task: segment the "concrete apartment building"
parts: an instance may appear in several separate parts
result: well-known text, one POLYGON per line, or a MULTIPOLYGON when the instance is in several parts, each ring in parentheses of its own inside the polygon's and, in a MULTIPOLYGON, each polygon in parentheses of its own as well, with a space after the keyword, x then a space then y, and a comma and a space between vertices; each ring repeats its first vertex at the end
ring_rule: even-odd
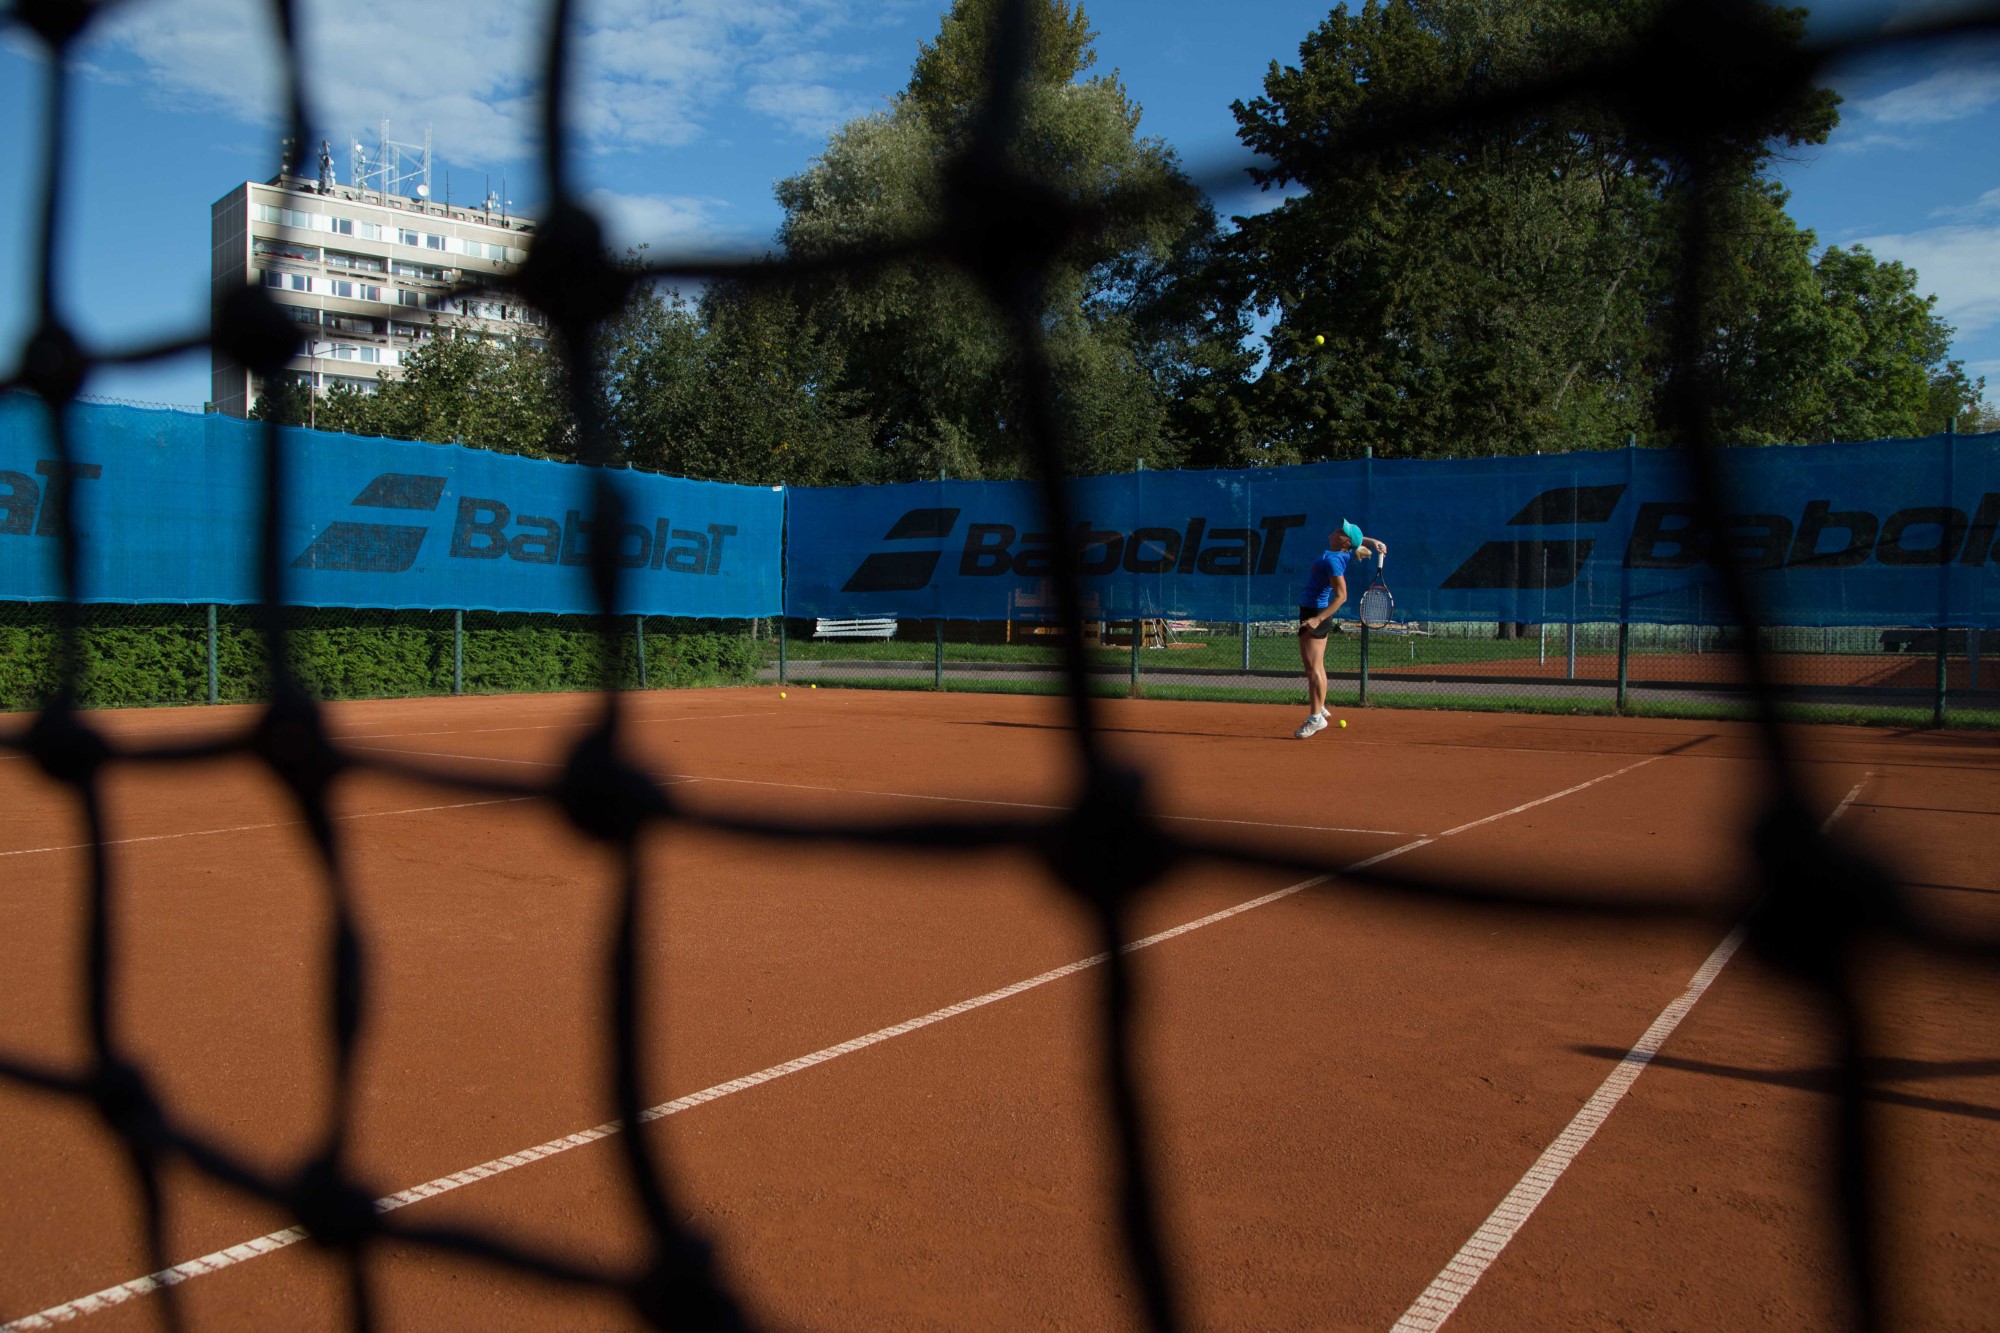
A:
MULTIPOLYGON (((262 184, 247 181, 212 205, 212 297, 217 300, 242 281, 259 282, 310 332, 309 343, 291 363, 292 372, 319 392, 343 384, 372 391, 379 373, 399 379, 404 356, 433 335, 546 339, 545 320, 510 296, 451 298, 446 293, 459 281, 511 273, 524 259, 536 224, 494 211, 336 183, 324 168, 319 179, 284 175, 262 184)), ((212 410, 246 418, 263 387, 250 372, 217 350, 212 355, 212 410)))

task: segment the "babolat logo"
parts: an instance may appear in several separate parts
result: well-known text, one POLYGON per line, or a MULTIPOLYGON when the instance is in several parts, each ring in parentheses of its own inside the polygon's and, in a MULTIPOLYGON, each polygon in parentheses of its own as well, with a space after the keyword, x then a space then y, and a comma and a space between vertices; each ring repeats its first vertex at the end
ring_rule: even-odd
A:
MULTIPOLYGON (((1985 493, 1971 514, 1951 506, 1915 506, 1880 516, 1867 510, 1835 510, 1829 499, 1806 500, 1797 519, 1774 513, 1727 514, 1719 525, 1703 524, 1697 506, 1684 502, 1646 502, 1639 505, 1621 564, 1628 569, 1683 569, 1715 560, 1721 545, 1731 547, 1743 569, 1840 569, 1873 561, 1891 567, 1958 565, 1979 566, 2000 558, 2000 493, 1985 493)), ((1507 522, 1509 526, 1560 528, 1568 535, 1536 535, 1486 542, 1440 586, 1455 589, 1564 588, 1574 581, 1599 538, 1576 535, 1576 529, 1607 524, 1627 487, 1618 485, 1561 488, 1541 493, 1507 522)))
MULTIPOLYGON (((428 524, 369 523, 337 521, 329 525, 293 562, 293 568, 333 571, 399 573, 412 567, 428 531, 428 524)), ((390 473, 375 477, 352 502, 353 507, 426 512, 435 512, 448 479, 443 477, 390 473)))
MULTIPOLYGON (((502 500, 467 496, 458 498, 447 555, 451 559, 510 560, 528 564, 587 566, 604 524, 570 508, 561 519, 519 513, 502 500)), ((331 522, 293 562, 295 569, 399 574, 413 567, 429 531, 429 524, 341 521, 331 522)), ((610 537, 620 566, 696 574, 719 574, 727 538, 737 534, 737 525, 708 524, 702 529, 674 528, 664 516, 651 523, 624 522, 610 537)), ((443 477, 389 473, 374 478, 352 502, 354 507, 431 513, 437 510, 448 479, 443 477)))
MULTIPOLYGON (((1096 528, 1090 520, 1078 522, 1073 533, 1077 559, 1075 574, 1105 576, 1122 569, 1128 573, 1233 576, 1276 573, 1286 532, 1306 524, 1304 513, 1264 517, 1253 527, 1208 528, 1206 518, 1190 517, 1178 527, 1141 527, 1129 532, 1096 528)), ((1017 576, 1039 578, 1057 574, 1054 536, 1046 532, 1021 533, 1013 524, 970 523, 960 549, 957 573, 962 577, 1017 576)), ((944 554, 943 549, 878 551, 867 556, 842 588, 847 592, 913 591, 928 586, 944 554)), ((941 541, 951 537, 961 510, 933 508, 908 511, 885 533, 884 541, 941 541)))
MULTIPOLYGON (((1596 543, 1594 538, 1535 536, 1486 542, 1440 586, 1451 589, 1562 588, 1571 584, 1596 543)), ((1626 487, 1622 483, 1602 486, 1560 488, 1543 492, 1507 521, 1510 527, 1601 525, 1610 519, 1626 487)))
POLYGON ((1959 565, 1979 566, 2000 556, 1995 533, 2000 530, 2000 493, 1987 492, 1971 514, 1951 506, 1920 506, 1901 509, 1882 517, 1865 510, 1833 511, 1831 500, 1808 500, 1796 522, 1782 514, 1731 514, 1715 529, 1701 524, 1696 507, 1685 503, 1642 503, 1623 562, 1627 568, 1678 569, 1712 559, 1718 544, 1728 543, 1745 569, 1845 568, 1872 560, 1890 567, 1959 565))
POLYGON ((0 469, 0 522, 0 535, 55 537, 63 535, 62 517, 65 493, 76 481, 101 479, 102 464, 75 463, 66 467, 57 459, 39 459, 34 466, 35 475, 46 479, 39 484, 33 476, 17 471, 0 469))

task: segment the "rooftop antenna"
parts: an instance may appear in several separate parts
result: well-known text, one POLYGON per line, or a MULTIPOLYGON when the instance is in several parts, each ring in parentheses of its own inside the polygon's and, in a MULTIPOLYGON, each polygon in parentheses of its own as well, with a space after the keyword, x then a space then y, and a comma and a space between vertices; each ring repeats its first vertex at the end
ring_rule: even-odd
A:
POLYGON ((329 141, 323 138, 319 156, 319 190, 322 195, 330 194, 335 183, 334 164, 329 141))
POLYGON ((390 120, 385 115, 379 126, 379 149, 371 162, 358 138, 354 142, 354 183, 358 186, 371 186, 383 196, 394 195, 426 199, 430 196, 433 160, 432 131, 427 127, 422 144, 398 142, 390 138, 390 120))

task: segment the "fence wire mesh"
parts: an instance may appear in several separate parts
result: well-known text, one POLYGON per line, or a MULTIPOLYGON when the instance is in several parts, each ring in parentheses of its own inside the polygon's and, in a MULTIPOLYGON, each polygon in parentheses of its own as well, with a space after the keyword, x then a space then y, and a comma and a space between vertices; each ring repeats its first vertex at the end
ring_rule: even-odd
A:
MULTIPOLYGON (((1163 1330, 1183 1325, 1181 1284, 1165 1256, 1151 1116, 1134 1066, 1132 993, 1122 950, 1133 905, 1173 867, 1195 857, 1329 875, 1351 892, 1387 889, 1406 899, 1513 904, 1579 916, 1687 917, 1672 895, 1628 891, 1599 902, 1550 895, 1530 872, 1471 881, 1337 867, 1180 830, 1155 818, 1143 774, 1119 767, 1101 742, 1096 699, 1120 656, 1148 689, 1157 674, 1134 664, 1210 651, 1281 671, 1293 646, 1285 635, 1206 627, 1183 648, 1105 629, 1091 641, 1076 581, 1057 578, 1060 633, 1028 646, 1034 685, 1063 693, 1082 796, 1051 818, 813 823, 688 812, 626 758, 621 744, 637 634, 607 613, 555 675, 598 687, 598 721, 553 781, 474 781, 334 744, 313 694, 345 687, 311 677, 315 637, 353 630, 286 612, 278 523, 288 498, 286 453, 270 425, 263 430, 261 606, 228 616, 232 687, 267 700, 238 732, 199 747, 161 748, 113 741, 78 710, 126 687, 91 676, 92 642, 143 620, 161 634, 160 693, 203 696, 202 627, 184 609, 123 613, 128 625, 76 604, 78 535, 65 494, 61 565, 69 600, 27 631, 48 641, 32 690, 46 700, 29 725, 8 725, 0 739, 70 791, 88 834, 85 1025, 91 1059, 79 1070, 0 1056, 0 1078, 90 1107, 123 1150, 155 1274, 145 1282, 171 1326, 183 1321, 174 1285, 194 1272, 165 1253, 163 1172, 183 1166, 283 1210, 344 1266, 357 1328, 378 1322, 373 1266, 385 1241, 478 1260, 556 1283, 620 1293, 653 1326, 742 1327, 748 1317, 688 1218, 664 1143, 645 1132, 617 1135, 625 1181, 644 1220, 646 1261, 624 1270, 379 1208, 352 1168, 359 1053, 372 975, 350 888, 349 850, 328 802, 360 770, 545 801, 614 854, 621 869, 603 982, 613 1017, 600 1052, 620 1121, 641 1124, 642 1066, 666 1042, 641 1025, 642 999, 660 983, 641 963, 637 941, 658 897, 637 856, 642 831, 701 825, 780 843, 1030 850, 1094 921, 1106 959, 1098 1002, 1103 1108, 1112 1128, 1117 1216, 1144 1323, 1163 1330), (332 1104, 318 1149, 286 1170, 261 1169, 223 1138, 184 1121, 117 1021, 122 890, 108 853, 104 785, 118 765, 187 763, 224 754, 257 758, 296 801, 318 859, 326 902, 332 1104)), ((1029 436, 1059 570, 1076 567, 1063 433, 1035 299, 1039 274, 1065 242, 1163 202, 1125 193, 1110 208, 1077 206, 1021 172, 1009 152, 1029 50, 1025 4, 1004 4, 985 104, 946 187, 940 223, 892 244, 801 264, 655 260, 642 272, 611 262, 562 147, 572 115, 575 3, 552 0, 542 73, 540 137, 550 200, 537 243, 510 287, 546 316, 567 365, 584 462, 609 462, 596 411, 594 330, 648 277, 776 282, 916 257, 962 267, 1011 321, 1029 436)), ((1750 849, 1762 879, 1738 911, 1763 958, 1811 988, 1839 1057, 1837 1126, 1825 1152, 1825 1204, 1844 1238, 1843 1305, 1858 1327, 1883 1326, 1897 1274, 1886 1263, 1885 1176, 1870 1091, 1878 1054, 1855 946, 1882 935, 1974 961, 2000 961, 2000 942, 1936 929, 1882 869, 1823 835, 1804 807, 1793 738, 1779 720, 1794 679, 1783 630, 1759 630, 1728 643, 1663 638, 1638 653, 1680 664, 1726 659, 1699 679, 1728 683, 1760 722, 1765 804, 1750 849)), ((1774 106, 1803 93, 1826 64, 1887 43, 1953 40, 2000 26, 1993 8, 1798 50, 1777 41, 1754 5, 1727 0, 1663 4, 1649 33, 1533 83, 1375 119, 1323 148, 1328 155, 1382 151, 1457 124, 1497 123, 1544 105, 1587 99, 1642 132, 1688 181, 1670 422, 1704 522, 1732 513, 1712 434, 1702 312, 1720 242, 1712 186, 1734 142, 1760 136, 1774 106)), ((109 2, 17 0, 6 18, 46 49, 32 333, 12 382, 50 405, 57 456, 71 458, 63 414, 98 370, 213 344, 261 376, 283 371, 300 330, 259 288, 244 287, 222 301, 212 328, 150 346, 102 353, 81 344, 57 291, 75 144, 69 54, 109 2)), ((1467 638, 1384 642, 1370 685, 1387 701, 1425 653, 1424 669, 1533 661, 1536 688, 1557 688, 1540 638, 1480 658, 1467 638)), ((272 0, 292 141, 307 143, 312 91, 294 0, 272 0)), ((369 629, 407 653, 411 676, 434 690, 442 672, 436 619, 383 617, 369 629)), ((1716 553, 1734 624, 1763 623, 1726 544, 1716 553)), ((615 606, 620 569, 604 546, 591 568, 598 606, 615 606)), ((1603 630, 1578 634, 1579 664, 1603 671, 1603 630)), ((962 635, 951 657, 954 681, 981 659, 962 635)), ((575 635, 574 627, 531 624, 470 632, 575 635)), ((800 652, 799 670, 847 671, 840 659, 800 652)), ((600 477, 597 510, 614 522, 621 497, 600 477)), ((1924 651, 1920 635, 1904 648, 1853 654, 1870 659, 1924 651)))

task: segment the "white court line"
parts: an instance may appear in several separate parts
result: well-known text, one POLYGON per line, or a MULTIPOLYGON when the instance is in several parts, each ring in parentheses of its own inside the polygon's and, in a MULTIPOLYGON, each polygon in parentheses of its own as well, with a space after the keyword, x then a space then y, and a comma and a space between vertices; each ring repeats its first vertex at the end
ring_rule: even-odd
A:
MULTIPOLYGON (((1390 1333, 1434 1333, 1455 1311, 1548 1194, 1743 943, 1746 929, 1739 927, 1728 934, 1700 966, 1681 995, 1669 1003, 1590 1098, 1473 1235, 1395 1323, 1390 1333)), ((1871 772, 1847 794, 1822 825, 1822 833, 1833 826, 1858 797, 1871 772)))
MULTIPOLYGON (((1100 965, 1111 955, 1101 952, 981 995, 647 1109, 638 1114, 640 1123, 648 1123, 739 1093, 1032 990, 1100 965)), ((0 1333, 40 1329, 94 1314, 158 1290, 280 1250, 307 1238, 307 1230, 295 1225, 95 1292, 0 1325, 0 1333)), ((615 1120, 560 1137, 409 1188, 373 1201, 377 1213, 386 1213, 612 1136, 624 1127, 615 1120)), ((1325 873, 1122 946, 1123 954, 1157 945, 1283 899, 1336 877, 1325 873)), ((1360 870, 1431 843, 1431 838, 1421 838, 1345 867, 1342 873, 1360 870)))
MULTIPOLYGON (((305 824, 304 820, 281 821, 106 840, 103 846, 119 846, 195 837, 200 837, 295 826, 305 824)), ((341 821, 460 809, 535 799, 529 795, 466 802, 337 815, 333 818, 341 821)), ((86 849, 95 844, 79 843, 0 851, 0 857, 8 857, 86 849)))
POLYGON ((1503 811, 1444 831, 1438 837, 1449 837, 1497 820, 1511 816, 1570 795, 1652 763, 1665 756, 1655 755, 1605 775, 1503 811))
MULTIPOLYGON (((696 775, 680 775, 680 781, 763 786, 784 789, 987 806, 1052 811, 1068 810, 1067 806, 938 795, 845 788, 821 785, 696 775)), ((1396 831, 1328 826, 1314 826, 1179 815, 1161 815, 1162 820, 1228 824, 1291 830, 1376 835, 1390 837, 1407 836, 1396 831)), ((513 765, 561 768, 563 764, 552 761, 534 761, 393 747, 349 746, 357 750, 398 754, 409 754, 513 765)))
MULTIPOLYGON (((758 1086, 1036 988, 1104 963, 1110 956, 1102 952, 982 995, 645 1110, 638 1117, 643 1124, 758 1086)), ((307 1236, 304 1228, 290 1227, 88 1294, 0 1326, 0 1333, 44 1328, 105 1310, 151 1292, 288 1247, 307 1236)), ((607 1137, 623 1128, 618 1122, 609 1122, 531 1147, 378 1199, 373 1206, 385 1213, 607 1137)), ((1120 951, 1129 953, 1156 945, 1289 897, 1335 878, 1336 874, 1323 874, 1127 944, 1120 951)), ((1339 874, 1353 873, 1433 843, 1436 838, 1422 837, 1343 867, 1339 874)))
MULTIPOLYGON (((597 715, 584 715, 572 721, 549 724, 529 724, 501 727, 446 729, 442 730, 386 733, 355 733, 330 736, 331 741, 453 735, 487 734, 507 732, 585 728, 596 724, 597 715)), ((709 715, 658 715, 652 716, 628 715, 625 720, 634 723, 680 722, 722 720, 774 715, 780 710, 761 710, 731 714, 709 715)))

